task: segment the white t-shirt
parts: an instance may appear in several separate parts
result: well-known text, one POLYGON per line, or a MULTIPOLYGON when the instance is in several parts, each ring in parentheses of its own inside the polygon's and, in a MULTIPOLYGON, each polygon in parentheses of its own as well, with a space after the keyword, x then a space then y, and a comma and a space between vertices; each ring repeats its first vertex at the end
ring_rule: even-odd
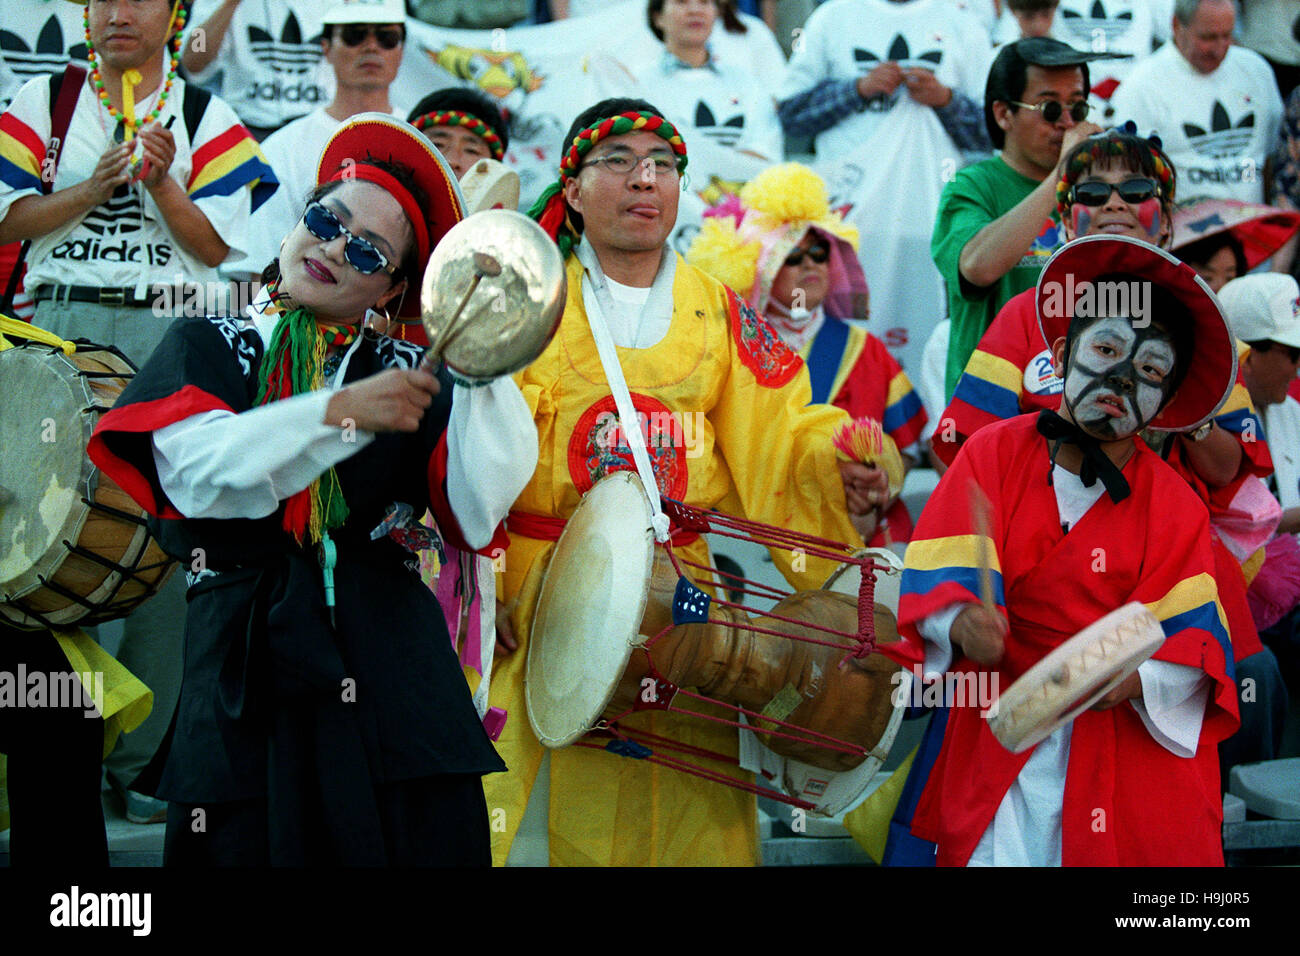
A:
MULTIPOLYGON (((949 0, 913 0, 904 4, 883 0, 829 0, 811 15, 790 62, 776 98, 783 100, 807 90, 825 79, 854 79, 869 73, 883 61, 896 61, 904 69, 916 67, 931 69, 942 83, 982 103, 992 45, 987 33, 973 15, 955 8, 949 0)), ((862 150, 905 91, 901 86, 891 96, 868 103, 865 109, 817 135, 815 144, 819 159, 836 159, 862 150)))
POLYGON ((1134 120, 1142 133, 1157 132, 1177 171, 1179 199, 1210 197, 1259 203, 1264 200, 1265 162, 1275 145, 1284 107, 1272 72, 1266 61, 1255 52, 1233 45, 1217 70, 1207 76, 1196 71, 1171 42, 1136 66, 1114 95, 1115 121, 1134 120))
POLYGON ((703 67, 695 68, 679 65, 675 58, 666 54, 636 77, 641 94, 654 103, 679 130, 690 148, 692 172, 698 180, 700 171, 726 179, 748 179, 753 163, 748 159, 727 162, 736 151, 754 152, 772 164, 784 159, 784 137, 775 108, 774 91, 743 69, 734 66, 715 56, 703 67), (717 149, 700 150, 705 141, 717 149))
POLYGON ((1284 509, 1300 506, 1300 404, 1289 394, 1282 403, 1265 406, 1261 411, 1266 438, 1273 460, 1278 499, 1284 509))
POLYGON ((3 28, 0 33, 0 108, 4 108, 25 82, 32 78, 62 71, 69 58, 85 62, 86 52, 83 23, 84 7, 61 0, 3 0, 3 28))
MULTIPOLYGON (((193 75, 194 81, 208 85, 220 75, 220 81, 211 88, 232 106, 245 124, 275 129, 329 101, 332 87, 322 60, 320 37, 323 29, 321 20, 328 5, 314 0, 243 0, 234 14, 218 54, 205 70, 193 75)), ((197 0, 188 22, 187 43, 194 41, 194 30, 202 26, 221 5, 221 0, 197 0)))
MULTIPOLYGON (((106 202, 52 232, 34 239, 28 259, 27 288, 32 291, 47 283, 124 288, 217 280, 218 272, 184 249, 172 236, 149 191, 138 183, 121 189, 106 202)), ((181 113, 187 86, 177 79, 158 120, 171 130, 177 151, 167 174, 182 186, 231 251, 228 261, 239 256, 248 241, 251 185, 267 170, 258 149, 231 109, 217 97, 212 97, 197 127, 194 143, 190 143, 181 113)), ((40 169, 51 130, 49 80, 38 77, 22 87, 4 117, 20 135, 0 145, 0 222, 17 199, 40 194, 40 169)), ((113 143, 114 124, 86 80, 73 115, 53 186, 55 192, 89 179, 103 154, 113 143)), ((156 91, 137 105, 141 115, 152 110, 157 101, 156 91)))
POLYGON ((306 196, 316 185, 317 166, 326 142, 343 121, 333 118, 321 107, 290 123, 264 140, 261 146, 281 184, 276 193, 253 214, 246 258, 227 262, 227 272, 258 275, 271 260, 277 258, 281 241, 297 223, 303 212, 306 196))
POLYGON ((1300 5, 1293 0, 1249 0, 1239 6, 1240 43, 1277 63, 1300 66, 1300 44, 1295 35, 1296 26, 1300 21, 1300 5))

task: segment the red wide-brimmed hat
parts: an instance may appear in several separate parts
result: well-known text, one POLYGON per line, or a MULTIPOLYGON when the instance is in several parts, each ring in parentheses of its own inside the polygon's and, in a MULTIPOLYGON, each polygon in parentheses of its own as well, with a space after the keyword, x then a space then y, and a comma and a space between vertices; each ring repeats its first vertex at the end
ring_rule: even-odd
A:
POLYGON ((1184 314, 1151 316, 1169 326, 1190 322, 1193 335, 1193 355, 1185 377, 1170 400, 1151 423, 1154 428, 1170 431, 1191 431, 1208 421, 1225 402, 1238 374, 1235 343, 1216 296, 1192 268, 1158 247, 1128 237, 1100 235, 1083 237, 1066 244, 1051 257, 1040 274, 1036 291, 1036 307, 1041 333, 1049 348, 1058 338, 1065 337, 1080 298, 1097 277, 1123 272, 1167 290, 1184 306, 1184 314))
POLYGON ((384 187, 402 206, 415 231, 419 259, 416 274, 407 278, 410 289, 398 314, 401 318, 419 318, 420 298, 418 291, 430 254, 449 229, 465 217, 465 204, 454 172, 426 137, 411 125, 388 114, 368 111, 351 117, 336 130, 327 142, 318 163, 317 184, 337 179, 360 179, 384 187), (377 167, 367 164, 368 158, 403 164, 413 171, 415 180, 427 196, 427 205, 422 209, 410 192, 391 176, 377 167))
POLYGON ((1264 205, 1224 199, 1201 199, 1178 207, 1174 210, 1172 251, 1176 252, 1185 246, 1211 236, 1230 231, 1242 248, 1247 269, 1253 269, 1283 246, 1300 228, 1300 212, 1264 205))

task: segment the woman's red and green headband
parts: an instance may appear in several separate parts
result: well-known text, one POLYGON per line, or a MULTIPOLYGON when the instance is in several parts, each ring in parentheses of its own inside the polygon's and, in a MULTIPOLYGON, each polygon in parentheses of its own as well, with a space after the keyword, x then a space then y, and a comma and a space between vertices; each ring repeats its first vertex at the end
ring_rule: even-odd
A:
POLYGON ((566 258, 580 236, 569 218, 563 194, 564 184, 577 175, 583 159, 597 143, 609 137, 642 131, 654 132, 668 143, 677 157, 677 171, 684 174, 687 164, 686 147, 684 141, 672 123, 660 116, 646 112, 625 112, 602 119, 579 132, 561 159, 559 179, 544 190, 527 213, 557 242, 562 255, 566 258))
POLYGON ((438 127, 461 126, 480 137, 487 143, 493 159, 500 161, 504 156, 505 148, 500 137, 488 124, 478 117, 462 111, 452 110, 441 110, 423 114, 412 121, 412 125, 421 130, 438 127))

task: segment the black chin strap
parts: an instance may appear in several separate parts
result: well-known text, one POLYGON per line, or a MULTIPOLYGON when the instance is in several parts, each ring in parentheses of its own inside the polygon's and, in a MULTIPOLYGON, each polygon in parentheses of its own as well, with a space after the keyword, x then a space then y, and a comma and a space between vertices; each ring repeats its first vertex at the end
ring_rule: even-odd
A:
POLYGON ((1084 455, 1079 477, 1085 487, 1092 487, 1099 477, 1112 501, 1118 503, 1130 495, 1130 487, 1121 472, 1100 447, 1100 441, 1080 429, 1076 424, 1063 418, 1053 411, 1045 409, 1039 412, 1036 424, 1037 431, 1051 442, 1049 475, 1062 442, 1078 446, 1084 455))

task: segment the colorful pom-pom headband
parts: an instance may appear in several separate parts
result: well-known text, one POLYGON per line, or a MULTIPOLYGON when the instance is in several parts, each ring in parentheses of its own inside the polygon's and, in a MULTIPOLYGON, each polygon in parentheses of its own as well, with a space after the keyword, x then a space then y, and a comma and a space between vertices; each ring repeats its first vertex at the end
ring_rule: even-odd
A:
MULTIPOLYGON (((1058 216, 1063 220, 1070 206, 1070 191, 1072 182, 1076 181, 1083 171, 1097 160, 1106 157, 1123 156, 1126 146, 1118 137, 1122 135, 1138 137, 1136 125, 1130 120, 1118 127, 1113 128, 1090 138, 1088 149, 1078 151, 1072 158, 1056 188, 1058 216)), ((1145 139, 1160 189, 1160 200, 1172 203, 1175 189, 1175 175, 1173 167, 1163 152, 1160 138, 1154 135, 1145 139)))
POLYGON ((500 161, 504 156, 505 148, 499 135, 485 122, 476 116, 461 111, 451 110, 429 112, 418 117, 411 123, 419 130, 440 127, 461 126, 483 139, 488 145, 493 159, 500 161))
POLYGON ((563 194, 564 184, 576 175, 586 154, 599 142, 607 137, 642 131, 654 132, 668 143, 678 158, 676 167, 679 174, 684 173, 687 165, 686 147, 684 141, 674 126, 664 118, 648 112, 626 112, 603 119, 580 131, 561 159, 559 179, 547 186, 527 213, 557 242, 562 256, 566 258, 579 237, 569 218, 563 194))

